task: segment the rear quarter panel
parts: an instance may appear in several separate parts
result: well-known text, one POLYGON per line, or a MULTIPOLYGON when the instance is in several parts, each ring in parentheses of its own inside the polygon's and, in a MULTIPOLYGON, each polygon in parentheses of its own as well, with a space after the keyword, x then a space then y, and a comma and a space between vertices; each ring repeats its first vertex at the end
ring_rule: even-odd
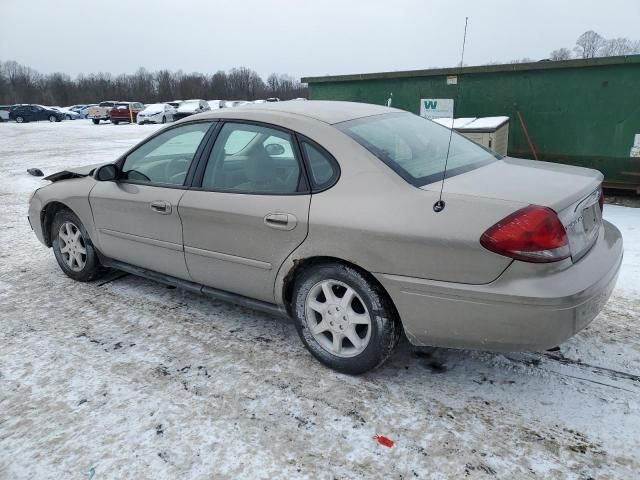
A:
POLYGON ((492 282, 508 267, 512 260, 488 251, 480 245, 479 238, 486 229, 509 214, 526 205, 517 202, 455 194, 444 193, 445 209, 440 213, 433 212, 433 204, 438 200, 438 192, 426 191, 410 185, 383 163, 341 132, 318 133, 314 139, 335 156, 341 167, 341 175, 336 185, 327 191, 312 195, 309 222, 309 234, 306 240, 287 260, 281 269, 276 286, 276 299, 288 271, 299 261, 306 258, 322 256, 339 258, 355 264, 372 273, 384 273, 450 282, 481 284, 492 282))

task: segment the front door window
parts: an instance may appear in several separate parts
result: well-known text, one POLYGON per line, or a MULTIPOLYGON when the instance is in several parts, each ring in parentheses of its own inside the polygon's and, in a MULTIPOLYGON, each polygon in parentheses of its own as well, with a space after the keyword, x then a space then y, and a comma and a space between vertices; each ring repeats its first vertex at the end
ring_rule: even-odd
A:
POLYGON ((142 183, 165 185, 183 185, 189 168, 200 144, 211 125, 211 122, 200 122, 173 128, 154 137, 127 156, 122 167, 121 180, 142 183))

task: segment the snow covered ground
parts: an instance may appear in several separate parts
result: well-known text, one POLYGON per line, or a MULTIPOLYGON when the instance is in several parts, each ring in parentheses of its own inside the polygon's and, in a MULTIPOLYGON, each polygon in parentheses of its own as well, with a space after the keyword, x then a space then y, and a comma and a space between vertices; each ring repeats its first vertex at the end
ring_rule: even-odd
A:
POLYGON ((386 367, 360 377, 345 376, 322 367, 303 349, 291 322, 201 297, 131 276, 89 284, 75 283, 61 273, 50 251, 37 242, 26 221, 28 195, 41 181, 26 174, 26 167, 39 167, 49 174, 69 166, 109 161, 154 130, 155 126, 115 125, 78 121, 58 123, 0 124, 0 479, 213 478, 485 478, 632 479, 640 474, 640 209, 607 205, 604 215, 624 232, 626 254, 617 289, 601 315, 589 327, 556 351, 528 354, 500 354, 442 349, 413 349, 405 340, 386 367), (392 449, 377 443, 373 437, 380 433, 396 442, 392 449))

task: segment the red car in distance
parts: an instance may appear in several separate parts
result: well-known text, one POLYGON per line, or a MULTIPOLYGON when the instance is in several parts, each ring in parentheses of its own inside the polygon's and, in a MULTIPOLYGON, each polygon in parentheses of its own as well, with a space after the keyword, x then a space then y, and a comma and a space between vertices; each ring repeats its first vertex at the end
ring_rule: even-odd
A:
POLYGON ((110 122, 116 125, 121 122, 136 123, 138 113, 144 109, 144 104, 137 102, 119 102, 114 105, 109 114, 110 122))

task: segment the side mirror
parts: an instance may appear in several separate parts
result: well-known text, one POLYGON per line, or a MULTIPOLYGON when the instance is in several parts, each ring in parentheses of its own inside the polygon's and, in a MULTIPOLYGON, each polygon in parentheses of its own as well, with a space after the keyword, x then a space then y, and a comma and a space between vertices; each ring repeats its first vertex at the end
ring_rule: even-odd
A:
POLYGON ((119 169, 117 165, 113 164, 108 164, 102 166, 98 168, 94 176, 97 181, 113 181, 117 179, 119 173, 119 169))
POLYGON ((279 144, 269 144, 265 146, 265 150, 269 156, 276 156, 281 155, 285 153, 285 149, 283 145, 279 144))

